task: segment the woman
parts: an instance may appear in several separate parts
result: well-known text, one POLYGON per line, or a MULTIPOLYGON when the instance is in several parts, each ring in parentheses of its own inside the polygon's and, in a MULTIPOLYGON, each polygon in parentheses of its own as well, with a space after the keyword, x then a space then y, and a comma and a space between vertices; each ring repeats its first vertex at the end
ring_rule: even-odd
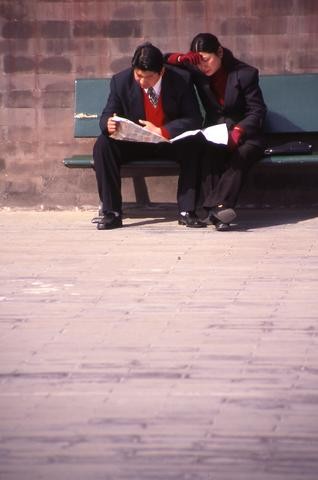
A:
POLYGON ((266 109, 262 93, 260 89, 257 69, 235 58, 230 50, 222 47, 217 37, 209 33, 198 33, 191 42, 190 52, 185 54, 179 53, 168 54, 166 58, 168 63, 185 68, 190 71, 206 114, 205 126, 226 123, 229 133, 229 141, 226 149, 218 147, 214 144, 207 142, 202 161, 202 184, 203 206, 207 211, 206 223, 215 225, 216 229, 220 231, 228 230, 230 222, 237 216, 234 209, 242 184, 244 176, 250 167, 263 156, 264 149, 262 132, 266 109))

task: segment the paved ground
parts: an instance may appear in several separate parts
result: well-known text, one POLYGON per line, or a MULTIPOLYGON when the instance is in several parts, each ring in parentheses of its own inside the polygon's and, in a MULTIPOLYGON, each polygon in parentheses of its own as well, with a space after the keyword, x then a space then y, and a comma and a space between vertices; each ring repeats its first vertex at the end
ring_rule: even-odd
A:
POLYGON ((239 212, 239 224, 232 232, 222 233, 209 229, 195 230, 177 226, 173 211, 161 209, 131 210, 125 220, 125 228, 110 232, 98 232, 90 222, 93 211, 56 212, 0 211, 1 244, 0 339, 0 480, 318 480, 318 210, 243 210, 239 212))

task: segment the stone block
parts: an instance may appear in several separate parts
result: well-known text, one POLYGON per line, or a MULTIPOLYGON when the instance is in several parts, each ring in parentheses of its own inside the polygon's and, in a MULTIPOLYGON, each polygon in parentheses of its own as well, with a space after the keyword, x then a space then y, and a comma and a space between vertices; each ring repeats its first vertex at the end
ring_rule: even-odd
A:
POLYGON ((221 35, 235 35, 239 36, 246 35, 273 34, 278 34, 282 35, 287 32, 288 28, 288 21, 287 17, 276 17, 272 16, 267 22, 264 22, 262 18, 251 17, 243 18, 228 18, 222 21, 220 25, 220 29, 221 35))
MULTIPOLYGON (((126 57, 128 53, 132 58, 133 53, 140 42, 134 38, 120 38, 116 39, 112 38, 113 39, 107 39, 107 44, 105 44, 104 52, 111 51, 113 59, 119 58, 126 57)), ((104 43, 106 40, 104 38, 104 43)))
POLYGON ((72 66, 71 62, 68 58, 57 56, 51 56, 53 57, 48 57, 39 62, 39 71, 43 73, 43 72, 62 73, 67 73, 71 72, 72 68, 72 66))
MULTIPOLYGON (((39 135, 43 138, 45 138, 45 149, 43 152, 42 157, 47 159, 48 163, 58 160, 58 158, 61 162, 63 158, 67 156, 66 151, 65 145, 70 142, 73 138, 74 134, 73 127, 68 124, 66 120, 63 116, 63 109, 59 117, 59 123, 51 124, 50 128, 43 128, 39 129, 39 135), (52 152, 52 148, 54 148, 58 145, 59 147, 59 155, 55 157, 52 152), (64 149, 64 153, 60 151, 64 149)), ((74 152, 74 148, 72 152, 74 152)))
POLYGON ((129 64, 130 66, 133 51, 130 55, 131 56, 123 56, 120 58, 116 59, 111 62, 110 67, 111 71, 115 73, 123 69, 128 68, 129 64))
POLYGON ((315 34, 317 39, 318 29, 318 8, 315 14, 303 16, 298 16, 296 20, 296 18, 290 19, 291 22, 293 22, 292 27, 293 30, 297 32, 298 36, 300 34, 308 33, 306 34, 315 34))
POLYGON ((25 176, 19 180, 16 176, 13 181, 7 183, 6 193, 13 196, 21 194, 27 194, 28 196, 37 195, 41 190, 41 178, 38 182, 36 178, 28 178, 25 176))
POLYGON ((33 91, 27 90, 13 90, 8 93, 5 100, 5 106, 9 108, 34 108, 36 101, 33 91))
POLYGON ((1 41, 0 42, 0 54, 6 54, 9 52, 12 54, 27 54, 29 50, 29 39, 15 39, 14 44, 11 39, 6 39, 1 41))
POLYGON ((72 59, 73 63, 73 70, 77 78, 83 76, 92 77, 96 77, 100 76, 102 77, 106 76, 109 72, 109 58, 105 51, 105 55, 82 55, 78 54, 74 55, 72 59))
POLYGON ((27 4, 27 2, 17 1, 7 0, 3 0, 0 5, 0 16, 9 21, 22 21, 29 14, 30 10, 30 5, 27 4))
MULTIPOLYGON (((80 42, 77 38, 75 42, 74 40, 72 43, 73 52, 78 55, 83 56, 90 56, 94 55, 94 56, 98 55, 102 58, 107 55, 108 50, 109 52, 108 43, 108 39, 103 38, 99 38, 98 43, 95 38, 85 37, 81 37, 80 42)), ((114 52, 111 53, 114 55, 114 52)))
MULTIPOLYGON (((244 0, 239 1, 237 0, 226 0, 226 17, 240 17, 249 15, 249 3, 244 0)), ((215 21, 216 18, 218 22, 220 18, 224 18, 225 5, 224 0, 213 0, 213 2, 209 2, 205 1, 205 5, 204 6, 206 10, 206 15, 210 23, 215 21)), ((215 34, 215 28, 210 25, 208 31, 215 34)), ((202 29, 199 30, 202 31, 202 29)))
POLYGON ((56 39, 48 39, 44 42, 43 49, 49 55, 64 55, 74 51, 76 46, 72 40, 73 39, 58 38, 56 39))
POLYGON ((139 20, 112 20, 102 28, 102 35, 108 37, 140 37, 142 36, 143 26, 142 22, 139 20))
POLYGON ((3 64, 4 62, 4 72, 6 73, 25 72, 30 72, 34 71, 36 64, 35 59, 34 57, 20 56, 6 55, 5 54, 3 64))
POLYGON ((74 80, 71 75, 67 74, 55 74, 53 78, 51 74, 44 73, 37 76, 38 84, 41 91, 49 91, 47 92, 61 91, 68 92, 73 95, 74 91, 74 80))
POLYGON ((11 142, 24 142, 28 141, 35 136, 35 130, 34 126, 35 125, 31 126, 22 125, 24 126, 19 126, 13 125, 15 126, 9 126, 8 129, 8 136, 11 142))
MULTIPOLYGON (((29 127, 34 130, 35 121, 36 117, 36 110, 33 108, 7 108, 2 116, 4 124, 9 127, 29 127)), ((19 148, 19 145, 16 147, 19 148)))
POLYGON ((15 20, 17 21, 11 21, 4 24, 2 31, 3 38, 25 38, 23 39, 30 38, 36 36, 36 26, 35 22, 31 22, 21 21, 15 20))
MULTIPOLYGON (((2 88, 6 91, 11 91, 16 90, 20 91, 29 90, 31 91, 35 89, 36 83, 36 79, 34 73, 35 72, 27 73, 20 72, 16 72, 9 75, 3 76, 6 81, 4 83, 2 88)), ((0 91, 1 89, 1 80, 0 82, 0 91)))
MULTIPOLYGON (((61 123, 61 114, 63 119, 69 119, 69 118, 73 119, 73 112, 73 108, 68 109, 63 109, 62 113, 60 108, 51 106, 53 107, 48 108, 44 108, 39 112, 39 116, 40 122, 44 129, 47 127, 53 127, 61 123)), ((71 124, 68 123, 70 129, 73 128, 73 120, 71 124)))
MULTIPOLYGON (((152 14, 155 18, 160 18, 161 20, 167 17, 173 19, 171 18, 175 18, 175 6, 174 2, 165 2, 159 1, 157 2, 153 2, 151 6, 151 10, 152 14)), ((181 8, 187 9, 187 7, 184 3, 181 8)), ((198 0, 197 4, 201 3, 198 0)), ((158 22, 159 24, 162 22, 158 22)))
POLYGON ((41 36, 44 38, 55 38, 53 39, 62 38, 69 38, 71 33, 70 22, 66 21, 48 21, 44 22, 41 22, 40 26, 41 36))
POLYGON ((314 50, 305 52, 301 51, 300 52, 296 52, 296 60, 295 62, 300 70, 301 71, 310 73, 315 71, 316 73, 318 70, 318 50, 317 48, 314 50))
MULTIPOLYGON (((110 18, 115 19, 129 19, 129 18, 133 19, 140 18, 147 19, 147 14, 151 8, 151 1, 149 7, 143 2, 133 2, 135 1, 129 2, 116 2, 112 9, 110 18)), ((159 3, 159 0, 155 3, 159 3)))
POLYGON ((251 15, 260 17, 262 19, 269 16, 286 16, 290 15, 291 6, 290 3, 285 0, 270 0, 266 2, 261 2, 257 0, 251 0, 251 15))
MULTIPOLYGON (((167 40, 168 36, 162 36, 162 31, 173 32, 175 26, 175 22, 174 18, 165 17, 167 18, 163 18, 159 24, 156 18, 150 19, 145 24, 143 27, 145 36, 151 38, 153 43, 163 50, 166 44, 167 44, 167 40)), ((168 51, 171 51, 171 44, 168 43, 169 47, 168 51)), ((185 44, 184 48, 188 48, 188 44, 185 44)))
MULTIPOLYGON (((76 10, 73 5, 72 2, 68 2, 61 0, 54 2, 46 2, 40 1, 36 3, 36 16, 39 21, 47 19, 51 21, 58 21, 56 20, 64 21, 67 19, 72 19, 76 14, 79 9, 80 2, 76 2, 76 10)), ((87 4, 90 5, 90 2, 87 4)))
POLYGON ((293 6, 293 14, 296 15, 307 15, 309 16, 313 14, 317 14, 318 12, 318 5, 316 0, 296 0, 293 6))
POLYGON ((73 33, 74 37, 97 37, 101 34, 102 26, 100 22, 92 21, 76 21, 74 22, 73 33))
POLYGON ((43 92, 42 95, 42 104, 43 108, 61 108, 61 109, 74 107, 73 106, 73 100, 72 96, 70 96, 69 92, 55 91, 53 92, 43 92))
POLYGON ((190 0, 182 3, 182 12, 184 16, 198 16, 203 17, 205 13, 206 3, 204 0, 190 0))
POLYGON ((167 203, 176 203, 177 181, 177 176, 169 176, 167 177, 161 177, 157 178, 153 177, 146 178, 146 182, 148 189, 150 198, 152 202, 167 203))

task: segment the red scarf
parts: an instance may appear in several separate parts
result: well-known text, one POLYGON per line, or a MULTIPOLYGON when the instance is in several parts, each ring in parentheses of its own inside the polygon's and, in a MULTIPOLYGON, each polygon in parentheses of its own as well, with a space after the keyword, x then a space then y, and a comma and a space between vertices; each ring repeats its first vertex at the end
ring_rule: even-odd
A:
POLYGON ((154 107, 145 91, 143 89, 144 99, 144 104, 146 120, 152 123, 157 127, 161 128, 162 136, 168 139, 170 138, 170 134, 163 126, 165 122, 165 118, 162 103, 162 97, 160 94, 157 106, 158 107, 154 107))
POLYGON ((217 71, 217 72, 210 77, 210 87, 213 92, 215 95, 219 104, 224 105, 225 90, 226 86, 227 80, 228 75, 222 65, 217 71))

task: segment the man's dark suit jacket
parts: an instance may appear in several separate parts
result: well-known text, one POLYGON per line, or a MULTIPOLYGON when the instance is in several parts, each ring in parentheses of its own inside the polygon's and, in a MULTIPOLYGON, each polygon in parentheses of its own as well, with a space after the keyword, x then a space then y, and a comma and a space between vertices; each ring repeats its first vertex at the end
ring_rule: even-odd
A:
MULTIPOLYGON (((162 103, 165 116, 165 124, 163 125, 172 138, 188 130, 198 129, 202 127, 202 118, 192 81, 189 73, 172 67, 166 66, 165 71, 163 75, 161 87, 162 103)), ((115 113, 120 116, 124 117, 140 125, 139 120, 145 120, 143 93, 141 88, 134 78, 133 73, 133 69, 129 68, 113 76, 110 85, 110 94, 106 105, 102 113, 100 121, 100 126, 102 133, 107 135, 106 125, 108 118, 115 113)))

